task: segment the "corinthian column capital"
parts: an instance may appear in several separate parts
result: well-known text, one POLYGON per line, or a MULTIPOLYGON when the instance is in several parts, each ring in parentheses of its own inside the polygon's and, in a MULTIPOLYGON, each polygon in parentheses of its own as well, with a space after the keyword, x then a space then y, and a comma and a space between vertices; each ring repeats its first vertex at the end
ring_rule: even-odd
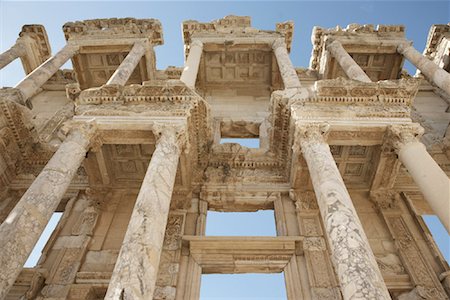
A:
POLYGON ((412 123, 410 124, 403 124, 393 125, 389 126, 388 130, 387 139, 387 144, 394 149, 397 153, 406 145, 410 143, 419 142, 419 138, 423 135, 424 131, 423 127, 416 123, 412 123))
POLYGON ((272 44, 272 49, 282 48, 282 47, 287 49, 286 42, 285 44, 285 39, 283 38, 277 38, 277 40, 276 38, 272 44))
POLYGON ((97 125, 95 121, 86 122, 70 121, 63 125, 60 131, 62 135, 64 140, 68 142, 73 142, 78 144, 82 146, 87 150, 91 148, 98 149, 102 144, 99 133, 97 125))
POLYGON ((174 146, 179 150, 187 145, 187 137, 186 128, 183 126, 165 123, 154 123, 152 129, 153 132, 157 140, 157 143, 167 145, 172 147, 174 146))
POLYGON ((330 126, 328 123, 322 122, 307 123, 299 124, 297 121, 297 126, 296 137, 302 144, 307 143, 325 143, 327 138, 330 126))

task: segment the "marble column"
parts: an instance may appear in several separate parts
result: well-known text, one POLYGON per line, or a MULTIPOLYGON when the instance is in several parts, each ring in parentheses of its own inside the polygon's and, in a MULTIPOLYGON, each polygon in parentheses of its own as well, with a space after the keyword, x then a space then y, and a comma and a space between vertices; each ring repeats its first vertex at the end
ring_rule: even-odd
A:
POLYGON ((345 73, 350 79, 365 82, 372 82, 368 76, 363 70, 348 53, 343 47, 341 43, 335 40, 328 44, 326 48, 336 60, 341 67, 345 73))
POLYGON ((175 127, 168 125, 155 126, 154 131, 159 138, 143 181, 131 217, 112 276, 105 299, 152 299, 155 288, 160 258, 168 216, 181 148, 180 141, 180 134, 175 127))
POLYGON ((0 54, 0 70, 2 69, 17 58, 21 57, 21 56, 25 55, 26 51, 24 46, 22 43, 20 37, 13 46, 4 52, 0 54))
POLYGON ((198 40, 194 40, 190 43, 190 47, 188 57, 185 63, 185 66, 181 75, 180 80, 185 83, 188 87, 195 88, 195 84, 197 77, 201 57, 203 50, 203 43, 198 40))
POLYGON ((142 41, 138 41, 134 43, 134 44, 131 50, 123 61, 113 74, 106 84, 110 85, 111 84, 115 84, 119 85, 124 86, 129 79, 131 75, 140 61, 142 57, 145 53, 147 49, 147 44, 142 41))
POLYGON ((409 61, 419 69, 429 81, 437 86, 443 90, 450 95, 450 74, 446 71, 430 60, 424 56, 419 52, 411 45, 404 43, 397 46, 397 52, 401 54, 409 61))
POLYGON ((390 126, 388 138, 393 147, 398 155, 399 159, 406 168, 424 196, 430 206, 439 218, 450 234, 450 179, 435 161, 427 151, 425 145, 418 140, 423 133, 423 129, 419 124, 411 123, 413 124, 395 125, 390 126))
POLYGON ((288 54, 286 44, 283 38, 280 38, 275 40, 272 46, 277 62, 278 66, 283 82, 285 89, 296 88, 300 88, 301 84, 298 78, 297 74, 288 54))
POLYGON ((32 250, 69 186, 73 178, 85 157, 91 138, 95 132, 95 126, 88 124, 83 124, 71 130, 66 139, 28 189, 6 219, 0 226, 0 299, 4 299, 15 282, 32 250))
POLYGON ((57 72, 59 68, 71 58, 75 55, 79 48, 77 45, 73 45, 69 43, 58 52, 43 63, 29 74, 20 82, 14 87, 19 89, 23 95, 25 101, 26 100, 33 96, 41 86, 57 72))
POLYGON ((330 246, 333 261, 339 280, 344 299, 391 299, 362 226, 345 185, 331 153, 329 146, 325 140, 329 125, 325 123, 297 124, 296 143, 300 143, 303 155, 307 163, 326 233, 330 246))

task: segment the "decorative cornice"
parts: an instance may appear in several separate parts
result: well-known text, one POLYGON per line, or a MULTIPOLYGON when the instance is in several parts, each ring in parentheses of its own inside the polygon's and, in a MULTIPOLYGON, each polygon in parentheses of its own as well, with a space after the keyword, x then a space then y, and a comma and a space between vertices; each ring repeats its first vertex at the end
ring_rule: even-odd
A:
POLYGON ((445 34, 446 34, 450 33, 450 23, 446 24, 439 24, 433 25, 430 29, 427 39, 427 41, 425 49, 423 53, 423 54, 431 59, 433 59, 438 46, 440 43, 445 34))
POLYGON ((152 45, 163 45, 163 36, 162 27, 160 21, 156 19, 115 18, 111 18, 109 19, 97 19, 81 21, 71 22, 64 24, 63 29, 66 40, 85 39, 104 39, 123 38, 147 38, 151 41, 152 45))
POLYGON ((199 96, 194 91, 178 80, 169 80, 162 82, 144 82, 143 85, 132 85, 123 87, 119 85, 104 85, 101 87, 88 89, 81 91, 76 84, 68 85, 66 90, 68 97, 80 105, 122 104, 157 103, 163 102, 172 103, 187 103, 199 96))

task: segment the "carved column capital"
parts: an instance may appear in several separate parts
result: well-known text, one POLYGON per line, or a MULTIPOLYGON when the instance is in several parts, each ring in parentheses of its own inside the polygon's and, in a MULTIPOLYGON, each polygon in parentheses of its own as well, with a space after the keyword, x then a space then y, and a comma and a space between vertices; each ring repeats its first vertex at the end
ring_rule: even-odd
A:
POLYGON ((302 145, 310 143, 325 143, 329 132, 330 126, 328 123, 322 122, 306 123, 302 124, 297 122, 296 125, 296 141, 300 141, 302 145))
POLYGON ((386 145, 393 148, 397 153, 406 145, 410 143, 416 142, 420 142, 419 138, 423 135, 424 131, 423 127, 416 123, 409 124, 403 124, 393 125, 389 126, 388 131, 386 142, 386 145))
POLYGON ((74 142, 82 146, 87 150, 91 149, 97 152, 103 143, 101 139, 99 134, 98 127, 95 121, 83 122, 74 121, 72 120, 64 124, 60 130, 61 135, 63 140, 74 142))
POLYGON ((202 48, 203 46, 203 42, 201 42, 201 41, 197 39, 193 39, 190 43, 190 48, 194 47, 198 47, 202 48))
POLYGON ((157 143, 161 143, 175 146, 179 149, 182 149, 184 146, 187 150, 188 141, 187 143, 187 135, 186 128, 183 126, 166 123, 153 123, 152 130, 157 140, 157 143))
POLYGON ((276 38, 272 44, 272 49, 274 49, 274 50, 278 48, 286 48, 287 50, 287 46, 284 38, 277 38, 277 40, 276 38))

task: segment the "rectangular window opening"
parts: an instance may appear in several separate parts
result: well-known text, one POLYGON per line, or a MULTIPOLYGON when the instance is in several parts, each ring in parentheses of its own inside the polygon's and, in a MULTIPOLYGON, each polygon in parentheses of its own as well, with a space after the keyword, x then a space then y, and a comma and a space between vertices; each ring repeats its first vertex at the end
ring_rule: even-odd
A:
POLYGON ((36 244, 33 249, 30 255, 24 265, 25 268, 32 268, 36 266, 42 254, 44 248, 57 226, 62 216, 63 212, 54 212, 51 217, 48 223, 36 244))
POLYGON ((287 298, 283 273, 257 274, 249 273, 247 274, 203 274, 201 278, 200 300, 219 300, 232 299, 236 300, 263 299, 270 300, 286 300, 287 298))
POLYGON ((276 236, 276 227, 274 214, 274 210, 261 210, 254 212, 222 212, 208 211, 206 225, 206 235, 209 236, 276 236))
POLYGON ((235 143, 248 148, 253 148, 255 149, 260 148, 260 139, 258 138, 221 138, 220 143, 220 144, 231 143, 235 143))
POLYGON ((450 236, 447 232, 443 224, 436 215, 423 215, 422 217, 424 221, 432 235, 435 242, 447 262, 450 262, 450 236))

